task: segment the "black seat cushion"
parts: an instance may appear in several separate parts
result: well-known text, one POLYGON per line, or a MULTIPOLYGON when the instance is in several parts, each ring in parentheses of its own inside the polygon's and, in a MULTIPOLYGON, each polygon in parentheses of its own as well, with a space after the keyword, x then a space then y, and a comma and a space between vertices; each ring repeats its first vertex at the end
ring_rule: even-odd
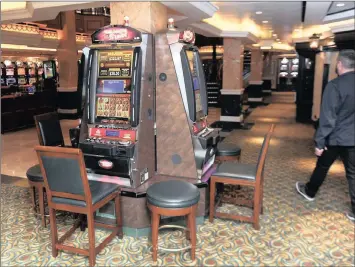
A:
MULTIPOLYGON (((105 183, 96 181, 89 181, 89 184, 92 197, 92 204, 95 204, 109 195, 115 191, 117 191, 119 187, 119 185, 109 183, 105 183)), ((66 204, 83 207, 86 207, 86 202, 84 201, 58 197, 52 197, 52 201, 55 203, 62 204, 66 204)))
POLYGON ((38 123, 43 141, 43 145, 46 146, 64 146, 64 139, 62 134, 60 122, 59 122, 58 118, 54 117, 48 120, 38 121, 38 123))
POLYGON ((240 156, 241 152, 241 148, 238 146, 231 143, 223 142, 219 142, 217 146, 217 151, 216 156, 240 156))
POLYGON ((44 181, 43 178, 40 167, 40 165, 38 164, 31 167, 27 170, 26 175, 29 180, 33 182, 42 182, 44 181))
POLYGON ((148 203, 154 206, 165 208, 173 208, 171 209, 189 207, 197 204, 200 198, 200 193, 198 188, 194 185, 188 182, 176 180, 170 180, 156 183, 149 187, 147 191, 147 199, 148 203))
POLYGON ((242 164, 231 162, 223 162, 217 166, 215 173, 211 174, 214 176, 226 177, 230 178, 241 179, 255 180, 256 176, 257 167, 255 165, 247 164, 242 164))

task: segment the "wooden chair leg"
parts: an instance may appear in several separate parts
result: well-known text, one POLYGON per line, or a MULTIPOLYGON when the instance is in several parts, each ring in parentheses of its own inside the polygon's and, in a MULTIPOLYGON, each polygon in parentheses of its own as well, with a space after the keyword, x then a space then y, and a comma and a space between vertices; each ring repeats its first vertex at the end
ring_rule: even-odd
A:
POLYGON ((58 253, 58 248, 57 250, 56 246, 58 242, 58 235, 57 230, 56 217, 55 210, 51 208, 49 208, 50 222, 52 246, 52 255, 53 257, 57 257, 58 253))
POLYGON ((152 237, 152 242, 153 258, 153 262, 156 262, 157 260, 158 242, 158 235, 159 225, 160 215, 154 212, 152 212, 152 221, 151 225, 152 237))
POLYGON ((123 238, 122 221, 121 209, 120 204, 120 196, 119 193, 115 199, 115 208, 116 222, 118 230, 117 236, 121 239, 123 238))
POLYGON ((197 206, 193 207, 191 212, 188 216, 189 226, 190 233, 191 251, 191 260, 193 261, 195 260, 196 242, 196 207, 197 206))
POLYGON ((210 186, 211 186, 210 191, 210 204, 209 221, 212 223, 214 219, 215 205, 215 196, 216 184, 212 177, 211 179, 210 186))
POLYGON ((34 213, 37 213, 36 202, 36 194, 35 187, 31 185, 30 184, 30 188, 31 200, 32 204, 34 213))
POLYGON ((89 266, 95 266, 96 260, 95 241, 94 215, 92 213, 88 213, 90 214, 87 214, 88 228, 89 246, 89 266))
POLYGON ((259 222, 260 206, 260 188, 255 187, 254 190, 254 199, 253 216, 253 225, 255 230, 259 230, 260 228, 259 222))
POLYGON ((39 189, 39 206, 41 218, 41 223, 42 227, 46 227, 45 213, 44 204, 44 189, 45 188, 41 187, 39 189))
POLYGON ((186 216, 186 229, 187 227, 186 234, 186 239, 189 240, 190 240, 190 229, 189 218, 190 217, 186 216))
POLYGON ((263 188, 263 184, 261 184, 260 200, 260 213, 262 216, 263 212, 263 196, 264 198, 263 194, 264 196, 263 188))

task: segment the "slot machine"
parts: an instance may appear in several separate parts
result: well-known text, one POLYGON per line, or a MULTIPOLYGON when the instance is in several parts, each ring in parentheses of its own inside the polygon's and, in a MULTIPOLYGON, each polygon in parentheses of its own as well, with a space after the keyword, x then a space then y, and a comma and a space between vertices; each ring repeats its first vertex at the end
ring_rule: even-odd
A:
POLYGON ((212 166, 214 162, 217 143, 219 142, 219 131, 208 127, 207 121, 208 109, 208 102, 205 77, 203 68, 198 49, 194 44, 195 38, 195 34, 190 30, 179 32, 172 25, 173 21, 169 19, 169 32, 156 35, 155 39, 156 47, 156 71, 157 75, 156 84, 156 109, 157 117, 156 121, 157 133, 157 170, 158 174, 194 178, 200 180, 212 166), (169 106, 174 108, 168 109, 169 106))
POLYGON ((45 90, 52 91, 56 91, 57 89, 57 69, 56 64, 54 60, 43 61, 43 88, 44 86, 45 90))
POLYGON ((25 63, 21 61, 16 61, 17 73, 17 84, 20 86, 26 85, 28 84, 27 75, 27 67, 25 63))
POLYGON ((43 62, 37 62, 37 73, 38 81, 42 81, 43 79, 43 62))
POLYGON ((5 67, 6 68, 4 63, 2 61, 1 63, 1 86, 3 86, 1 87, 6 86, 6 71, 5 67))
POLYGON ((36 84, 38 80, 37 71, 37 66, 35 62, 28 62, 28 76, 29 84, 31 85, 36 84))
POLYGON ((15 72, 16 68, 16 67, 15 63, 10 61, 11 60, 5 60, 4 62, 5 66, 6 84, 8 86, 13 85, 17 85, 17 77, 15 72))
POLYGON ((88 60, 85 60, 83 79, 87 79, 87 90, 84 113, 82 118, 79 141, 79 147, 83 152, 89 179, 105 181, 114 179, 116 183, 127 187, 136 188, 149 179, 155 173, 154 140, 154 73, 153 50, 153 36, 149 34, 124 25, 110 25, 96 31, 92 35, 92 42, 88 56, 88 60))

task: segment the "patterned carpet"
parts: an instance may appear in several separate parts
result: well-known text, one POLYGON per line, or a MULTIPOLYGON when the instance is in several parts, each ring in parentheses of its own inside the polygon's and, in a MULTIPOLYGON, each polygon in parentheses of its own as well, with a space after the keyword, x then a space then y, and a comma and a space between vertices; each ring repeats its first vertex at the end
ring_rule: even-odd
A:
MULTIPOLYGON (((233 132, 225 141, 239 143, 242 147, 242 162, 255 164, 263 136, 272 122, 277 124, 274 136, 272 140, 266 164, 265 177, 264 213, 260 221, 261 231, 255 231, 251 224, 218 219, 212 224, 206 220, 204 224, 198 227, 197 263, 191 262, 189 252, 179 253, 158 253, 158 265, 163 266, 289 266, 354 266, 354 225, 343 215, 349 206, 348 188, 341 163, 337 162, 332 168, 326 181, 314 202, 307 202, 296 193, 294 185, 297 180, 307 180, 315 164, 312 138, 314 130, 311 126, 294 123, 295 108, 293 104, 270 104, 272 105, 256 108, 247 120, 256 122, 251 131, 242 130, 233 132)), ((11 185, 2 184, 1 191, 1 266, 23 265, 28 266, 83 266, 88 265, 87 257, 60 252, 57 258, 51 258, 50 231, 41 227, 35 218, 31 206, 28 189, 11 185)), ((152 266, 151 249, 148 238, 138 238, 124 237, 123 240, 114 239, 97 257, 97 266, 152 266)), ((180 231, 161 232, 159 238, 161 245, 172 247, 180 246, 186 236, 180 231)), ((88 246, 87 232, 78 231, 68 243, 80 244, 82 248, 88 246)), ((58 221, 61 233, 68 229, 71 222, 69 218, 61 216, 58 221)), ((228 204, 224 204, 218 209, 229 212, 246 212, 244 208, 234 207, 228 204)), ((96 235, 98 242, 107 235, 105 231, 96 230, 96 235)))

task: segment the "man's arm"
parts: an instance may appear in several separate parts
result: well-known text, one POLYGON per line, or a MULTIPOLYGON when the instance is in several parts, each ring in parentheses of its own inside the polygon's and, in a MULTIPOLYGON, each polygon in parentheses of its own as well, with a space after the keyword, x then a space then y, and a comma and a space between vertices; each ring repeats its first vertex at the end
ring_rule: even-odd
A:
POLYGON ((331 133, 335 127, 337 115, 338 108, 340 104, 340 96, 338 90, 334 84, 331 82, 326 86, 322 100, 322 104, 321 109, 319 127, 316 132, 315 139, 316 148, 320 149, 324 149, 326 145, 326 139, 331 133))

